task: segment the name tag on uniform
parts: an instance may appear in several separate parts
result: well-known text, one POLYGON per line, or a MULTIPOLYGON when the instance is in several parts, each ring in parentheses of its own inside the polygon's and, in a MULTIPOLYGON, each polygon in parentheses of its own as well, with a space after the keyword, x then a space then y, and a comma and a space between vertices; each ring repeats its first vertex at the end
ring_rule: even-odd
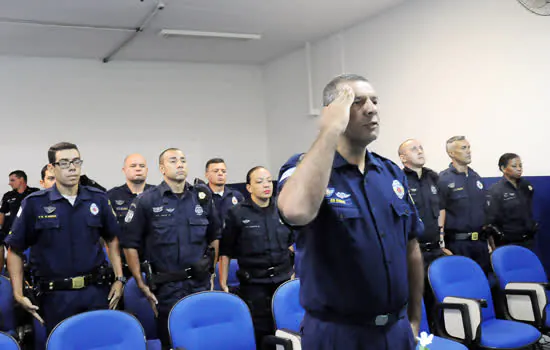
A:
POLYGON ((472 232, 471 237, 471 238, 473 241, 477 241, 479 239, 479 235, 478 232, 472 232))

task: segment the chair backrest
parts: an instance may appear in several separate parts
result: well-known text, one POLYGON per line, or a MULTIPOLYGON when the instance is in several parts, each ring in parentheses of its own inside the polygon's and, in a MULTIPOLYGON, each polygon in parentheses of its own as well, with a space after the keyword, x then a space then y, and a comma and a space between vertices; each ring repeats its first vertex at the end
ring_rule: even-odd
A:
POLYGON ((113 310, 96 310, 75 315, 64 320, 55 327, 48 338, 46 346, 46 350, 85 350, 90 349, 115 350, 146 350, 146 341, 144 331, 138 320, 133 316, 125 312, 113 310))
POLYGON ((228 274, 228 278, 227 283, 228 287, 236 287, 240 285, 239 278, 238 280, 237 273, 238 269, 239 271, 239 266, 237 260, 235 259, 231 259, 230 262, 228 274))
POLYGON ((529 282, 546 283, 548 280, 542 264, 537 256, 533 252, 526 248, 513 245, 510 245, 497 248, 491 255, 491 263, 498 280, 499 287, 503 290, 508 283, 515 282, 529 282))
POLYGON ((10 280, 4 276, 0 276, 0 331, 8 332, 11 331, 15 331, 14 303, 12 288, 10 280))
POLYGON ((429 334, 431 333, 430 331, 425 304, 423 299, 422 298, 421 306, 422 310, 421 308, 422 315, 421 313, 421 320, 419 330, 421 332, 425 332, 429 334))
POLYGON ((136 317, 144 328, 147 339, 158 339, 157 332, 157 325, 154 313, 148 300, 139 288, 134 278, 130 278, 127 283, 124 289, 124 310, 136 316, 136 317))
POLYGON ((178 301, 169 314, 168 327, 173 348, 181 347, 187 350, 219 349, 230 350, 256 350, 253 324, 249 308, 244 301, 237 296, 229 293, 214 291, 208 291, 190 295, 178 301))
POLYGON ((20 350, 20 347, 14 338, 9 335, 5 333, 0 332, 0 349, 5 350, 20 350))
POLYGON ((438 302, 442 302, 445 297, 451 296, 464 298, 483 299, 487 300, 487 307, 481 309, 482 316, 482 320, 486 320, 495 318, 494 306, 488 281, 482 269, 476 262, 469 258, 461 256, 447 256, 437 259, 431 263, 428 272, 429 281, 438 302))
POLYGON ((272 302, 272 308, 276 329, 287 329, 295 332, 299 332, 301 323, 304 317, 305 311, 301 305, 299 296, 300 290, 300 282, 297 278, 293 280, 288 281, 278 287, 274 294, 272 302))
MULTIPOLYGON (((231 259, 230 261, 227 282, 227 286, 230 287, 237 287, 241 284, 240 283, 237 277, 237 272, 239 268, 239 267, 238 263, 236 259, 231 259)), ((214 289, 219 291, 221 288, 219 282, 219 278, 215 278, 214 283, 214 289)), ((219 263, 217 263, 216 266, 215 270, 216 276, 220 276, 219 271, 219 263)))

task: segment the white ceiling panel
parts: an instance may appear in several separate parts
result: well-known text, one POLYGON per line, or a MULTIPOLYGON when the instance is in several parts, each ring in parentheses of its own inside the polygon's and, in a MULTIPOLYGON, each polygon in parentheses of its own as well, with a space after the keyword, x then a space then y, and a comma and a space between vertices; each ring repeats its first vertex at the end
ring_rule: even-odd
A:
MULTIPOLYGON (((337 1, 295 0, 266 1, 254 0, 164 0, 164 9, 155 14, 140 33, 116 54, 114 60, 157 60, 255 64, 263 63, 300 47, 307 41, 315 40, 351 26, 369 17, 408 0, 341 0, 337 1), (216 39, 164 38, 157 34, 163 29, 178 29, 198 31, 261 34, 261 39, 246 42, 216 39)), ((156 6, 158 0, 18 0, 14 1, 0 1, 0 53, 14 55, 51 56, 100 59, 106 56, 133 32, 156 6)))

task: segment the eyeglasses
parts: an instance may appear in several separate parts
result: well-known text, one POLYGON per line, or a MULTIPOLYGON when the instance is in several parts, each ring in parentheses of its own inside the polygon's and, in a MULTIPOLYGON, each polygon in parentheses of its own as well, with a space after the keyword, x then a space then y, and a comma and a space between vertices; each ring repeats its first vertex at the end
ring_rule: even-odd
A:
POLYGON ((52 165, 57 165, 61 168, 59 169, 66 169, 70 168, 71 163, 72 164, 77 168, 78 168, 82 165, 83 161, 82 159, 78 159, 78 158, 70 161, 66 160, 60 160, 62 161, 52 163, 52 165))

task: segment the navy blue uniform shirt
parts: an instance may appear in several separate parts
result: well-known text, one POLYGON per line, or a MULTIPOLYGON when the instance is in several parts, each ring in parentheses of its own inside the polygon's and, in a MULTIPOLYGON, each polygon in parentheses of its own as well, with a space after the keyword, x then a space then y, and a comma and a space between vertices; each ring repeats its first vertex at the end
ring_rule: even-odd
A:
POLYGON ((412 198, 424 225, 424 231, 422 235, 418 237, 419 242, 428 243, 438 242, 440 233, 438 221, 440 209, 439 206, 439 197, 437 188, 438 176, 434 171, 428 168, 423 167, 420 179, 416 172, 406 167, 405 166, 404 171, 408 181, 410 193, 412 198))
POLYGON ((534 190, 531 184, 526 179, 519 179, 517 188, 512 185, 506 178, 503 178, 489 188, 489 197, 487 217, 487 223, 495 225, 503 233, 506 238, 511 240, 520 239, 525 235, 533 232, 535 225, 532 210, 532 201, 534 190))
POLYGON ((166 182, 162 182, 161 184, 139 195, 132 204, 125 219, 125 226, 120 240, 123 247, 138 249, 145 246, 145 258, 150 261, 155 273, 180 271, 199 261, 205 252, 208 244, 220 238, 220 225, 211 201, 206 191, 197 191, 195 187, 187 184, 182 196, 174 194, 166 182))
POLYGON ((39 188, 28 187, 21 193, 17 192, 19 191, 14 190, 7 192, 3 195, 0 208, 0 213, 5 214, 4 223, 0 231, 0 245, 3 239, 9 232, 11 228, 12 224, 24 198, 25 198, 31 193, 39 191, 39 188))
POLYGON ((260 278, 254 278, 249 281, 253 283, 278 283, 289 279, 293 272, 289 247, 295 243, 292 230, 281 221, 276 205, 276 199, 272 198, 268 207, 262 208, 255 204, 251 199, 240 203, 229 210, 227 217, 220 244, 220 256, 226 256, 237 259, 240 269, 267 271, 270 267, 288 266, 286 273, 281 273, 275 276, 267 276, 260 278))
POLYGON ((449 234, 458 233, 462 233, 479 232, 485 223, 485 211, 487 200, 487 195, 485 187, 481 178, 474 170, 468 167, 468 175, 458 172, 455 167, 451 164, 449 168, 443 171, 439 175, 438 189, 440 196, 440 208, 446 211, 444 232, 449 234))
POLYGON ((31 259, 32 269, 39 278, 50 279, 72 277, 90 273, 100 266, 105 263, 105 256, 100 243, 100 237, 109 242, 119 234, 119 227, 114 213, 108 202, 108 198, 104 192, 93 187, 79 186, 78 192, 74 206, 60 194, 56 186, 48 189, 33 193, 24 200, 18 213, 10 234, 6 239, 6 244, 16 251, 22 252, 31 246, 31 259))
MULTIPOLYGON (((226 186, 222 195, 212 192, 212 196, 216 210, 218 214, 218 219, 223 225, 227 216, 229 209, 236 205, 244 200, 244 196, 238 191, 230 188, 226 186)), ((207 186, 210 191, 212 191, 210 187, 207 186)))
MULTIPOLYGON (((408 300, 409 293, 407 273, 407 243, 422 233, 423 225, 409 196, 406 178, 402 170, 391 161, 373 153, 367 153, 365 173, 361 173, 356 165, 349 164, 340 154, 336 153, 325 197, 316 218, 310 224, 298 230, 298 241, 302 254, 300 265, 301 303, 307 311, 331 318, 330 314, 361 320, 383 314, 400 311, 408 300)), ((282 187, 299 162, 301 155, 295 155, 281 168, 278 186, 282 187)))
MULTIPOLYGON (((123 225, 125 217, 132 202, 137 196, 137 194, 132 193, 130 189, 127 184, 126 184, 110 189, 107 193, 112 206, 115 211, 119 225, 123 225)), ((151 188, 155 187, 149 184, 145 184, 144 192, 151 188)))

